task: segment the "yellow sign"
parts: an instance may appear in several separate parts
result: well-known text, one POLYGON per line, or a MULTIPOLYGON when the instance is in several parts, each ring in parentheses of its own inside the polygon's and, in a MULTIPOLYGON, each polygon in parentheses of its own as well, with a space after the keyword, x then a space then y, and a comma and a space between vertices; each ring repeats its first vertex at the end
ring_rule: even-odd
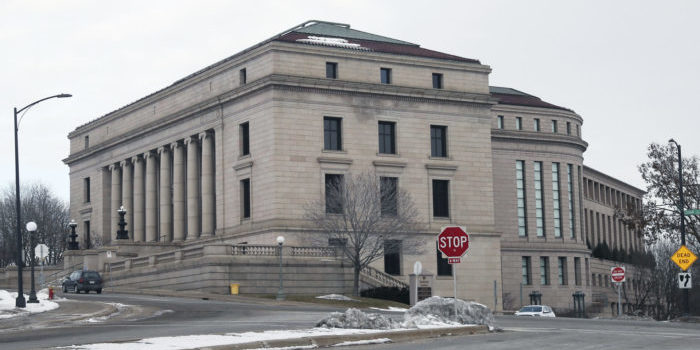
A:
POLYGON ((684 245, 683 245, 671 256, 671 260, 677 264, 685 272, 694 262, 698 257, 684 245))

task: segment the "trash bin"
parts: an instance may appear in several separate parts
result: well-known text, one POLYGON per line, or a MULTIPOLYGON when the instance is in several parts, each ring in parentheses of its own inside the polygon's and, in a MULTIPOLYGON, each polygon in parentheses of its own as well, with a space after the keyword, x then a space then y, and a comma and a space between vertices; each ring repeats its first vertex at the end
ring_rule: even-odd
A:
POLYGON ((230 294, 233 295, 238 295, 239 293, 239 283, 231 283, 230 286, 230 294))

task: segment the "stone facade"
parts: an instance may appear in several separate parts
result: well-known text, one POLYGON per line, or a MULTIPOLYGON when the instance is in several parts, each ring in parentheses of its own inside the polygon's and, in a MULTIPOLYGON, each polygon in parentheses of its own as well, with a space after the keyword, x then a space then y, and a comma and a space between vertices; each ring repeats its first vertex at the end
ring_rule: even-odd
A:
MULTIPOLYGON (((573 112, 511 89, 488 87, 490 68, 478 61, 427 50, 413 44, 352 30, 348 26, 315 21, 290 30, 182 79, 172 85, 75 129, 70 135, 70 156, 64 160, 70 167, 72 217, 81 224, 77 230, 82 248, 92 248, 94 242, 116 249, 121 257, 145 256, 162 252, 216 244, 274 244, 277 235, 284 235, 289 246, 307 246, 315 241, 315 231, 304 218, 306 205, 324 198, 326 175, 344 175, 369 171, 393 178, 413 197, 424 231, 412 233, 425 243, 421 253, 399 252, 398 278, 407 281, 415 261, 421 261, 425 271, 437 275, 433 286, 435 295, 452 296, 452 275, 438 274, 439 255, 435 252, 435 237, 444 225, 465 225, 470 234, 470 250, 456 270, 459 298, 474 299, 498 310, 520 306, 513 300, 521 289, 523 256, 530 257, 530 281, 524 285, 525 292, 540 290, 549 304, 567 309, 575 289, 590 293, 590 255, 583 222, 586 169, 582 157, 587 145, 581 138, 582 117, 573 112), (380 153, 377 136, 380 122, 393 124, 395 151, 380 153), (446 203, 450 215, 434 215, 434 181, 447 181, 446 203), (329 117, 339 121, 339 147, 330 149, 324 142, 324 119, 329 117), (126 207, 130 240, 116 241, 118 206, 126 207), (519 226, 516 162, 523 163, 524 182, 521 218, 528 224, 519 226), (433 126, 442 130, 446 154, 435 155, 431 147, 433 126), (539 257, 549 257, 549 283, 540 286, 539 257), (540 163, 542 191, 535 192, 533 166, 540 163), (539 196, 544 206, 540 226, 536 214, 539 196), (564 283, 556 283, 560 257, 564 283)), ((379 259, 374 266, 380 270, 385 262, 379 259)), ((626 191, 637 198, 641 192, 626 191)))

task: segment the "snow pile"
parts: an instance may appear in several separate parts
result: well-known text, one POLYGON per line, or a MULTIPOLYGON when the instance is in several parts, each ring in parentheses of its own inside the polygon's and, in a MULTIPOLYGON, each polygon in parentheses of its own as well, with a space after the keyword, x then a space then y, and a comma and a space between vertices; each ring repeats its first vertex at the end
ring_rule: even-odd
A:
POLYGON ((357 301, 357 300, 343 295, 335 294, 331 294, 327 295, 318 296, 315 298, 321 299, 332 300, 351 301, 357 301))
POLYGON ((412 323, 416 326, 428 324, 433 324, 437 322, 447 324, 470 324, 487 325, 490 329, 494 327, 494 318, 490 309, 482 304, 471 301, 456 300, 456 306, 457 314, 455 318, 455 299, 434 296, 417 303, 406 312, 404 318, 404 323, 410 327, 412 323))
MULTIPOLYGON (((48 289, 42 289, 36 293, 39 303, 26 303, 26 308, 15 308, 17 293, 15 292, 9 292, 5 290, 0 290, 0 319, 4 319, 24 315, 31 313, 36 313, 48 311, 55 309, 59 307, 58 303, 48 300, 48 289)), ((29 296, 25 294, 25 300, 28 301, 29 296)))
POLYGON ((359 44, 354 43, 350 43, 348 40, 340 38, 323 37, 315 36, 309 36, 303 39, 298 39, 295 41, 303 43, 320 45, 347 48, 363 50, 370 50, 367 48, 363 47, 359 44))
POLYGON ((354 308, 350 308, 343 313, 339 312, 334 312, 321 320, 316 325, 316 327, 355 329, 390 329, 401 328, 401 323, 383 315, 374 313, 366 313, 354 308))
POLYGON ((370 309, 380 311, 389 312, 393 312, 402 313, 407 311, 409 309, 390 306, 386 309, 384 309, 376 307, 370 307, 370 309))
POLYGON ((490 329, 494 329, 494 318, 490 309, 482 304, 470 301, 456 300, 457 315, 455 315, 455 299, 438 297, 431 297, 418 303, 406 311, 402 322, 393 319, 384 315, 375 313, 366 313, 353 308, 346 310, 345 313, 334 312, 317 323, 317 327, 356 329, 384 329, 449 327, 465 325, 487 325, 490 329))

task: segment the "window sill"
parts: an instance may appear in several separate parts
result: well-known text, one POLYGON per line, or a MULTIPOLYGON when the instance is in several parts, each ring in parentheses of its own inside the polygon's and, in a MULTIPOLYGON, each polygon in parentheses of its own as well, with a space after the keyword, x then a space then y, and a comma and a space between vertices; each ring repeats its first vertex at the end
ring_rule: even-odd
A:
POLYGON ((330 153, 343 154, 347 154, 347 151, 345 150, 336 150, 326 149, 322 149, 322 153, 330 153))
POLYGON ((389 157, 396 158, 400 157, 400 154, 396 153, 381 153, 379 152, 375 155, 382 157, 389 157))
POLYGON ((251 154, 250 153, 243 155, 239 155, 238 160, 241 160, 251 158, 251 154))
POLYGON ((433 160, 447 160, 451 161, 453 159, 449 156, 441 157, 432 156, 429 156, 428 159, 433 160))

